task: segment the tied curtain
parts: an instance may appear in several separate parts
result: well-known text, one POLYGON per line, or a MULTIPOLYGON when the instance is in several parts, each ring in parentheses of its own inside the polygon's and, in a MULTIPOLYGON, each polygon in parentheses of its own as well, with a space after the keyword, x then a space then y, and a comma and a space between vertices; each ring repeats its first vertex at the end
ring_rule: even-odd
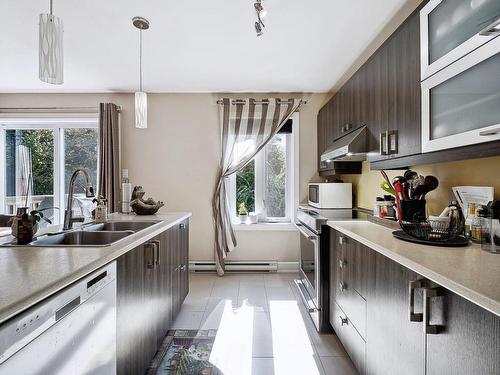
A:
POLYGON ((99 110, 99 168, 98 193, 108 200, 107 206, 109 212, 118 212, 120 207, 120 169, 119 139, 120 135, 119 130, 119 114, 117 105, 110 103, 100 103, 99 110))
POLYGON ((216 183, 212 201, 213 217, 215 233, 215 260, 218 276, 224 275, 224 260, 229 252, 233 250, 237 244, 231 221, 231 215, 226 194, 228 177, 245 167, 279 130, 299 107, 301 103, 301 99, 294 99, 284 100, 272 98, 264 100, 258 102, 254 99, 239 100, 232 103, 230 99, 224 97, 222 101, 220 117, 221 121, 221 155, 216 179, 216 183))

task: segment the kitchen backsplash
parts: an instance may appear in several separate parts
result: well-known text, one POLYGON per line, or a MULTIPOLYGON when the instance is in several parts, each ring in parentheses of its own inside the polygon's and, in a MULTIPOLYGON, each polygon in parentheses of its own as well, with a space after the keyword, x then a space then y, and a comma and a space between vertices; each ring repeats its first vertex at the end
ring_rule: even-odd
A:
MULTIPOLYGON (((439 180, 440 184, 437 190, 428 194, 427 199, 428 214, 439 214, 442 210, 444 206, 448 204, 449 194, 453 186, 494 186, 496 199, 500 198, 500 157, 491 157, 461 161, 412 166, 411 169, 423 175, 435 175, 439 180)), ((370 171, 369 162, 363 162, 362 175, 343 175, 341 177, 345 182, 353 182, 353 189, 355 193, 355 206, 372 209, 376 196, 381 196, 385 193, 379 187, 382 177, 379 171, 370 171)), ((405 171, 387 171, 390 179, 397 175, 402 175, 405 171)))

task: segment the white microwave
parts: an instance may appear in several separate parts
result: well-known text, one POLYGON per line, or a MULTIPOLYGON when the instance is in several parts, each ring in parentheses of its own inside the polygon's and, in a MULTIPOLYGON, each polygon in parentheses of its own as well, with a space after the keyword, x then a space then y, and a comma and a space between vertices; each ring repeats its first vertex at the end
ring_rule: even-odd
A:
POLYGON ((323 209, 352 208, 352 183, 308 183, 308 204, 314 207, 323 209))

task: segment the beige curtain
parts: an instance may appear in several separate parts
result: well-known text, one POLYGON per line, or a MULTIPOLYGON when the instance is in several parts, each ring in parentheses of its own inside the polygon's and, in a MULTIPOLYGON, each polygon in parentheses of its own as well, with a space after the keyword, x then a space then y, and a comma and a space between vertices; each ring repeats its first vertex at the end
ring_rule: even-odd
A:
POLYGON ((100 103, 99 112, 99 179, 98 194, 104 196, 108 201, 108 212, 118 212, 120 205, 120 180, 119 141, 119 115, 117 105, 110 103, 100 103))
POLYGON ((300 107, 301 99, 291 99, 284 101, 272 98, 257 102, 253 99, 248 99, 234 103, 228 98, 223 98, 221 109, 221 157, 216 179, 216 184, 212 201, 213 217, 215 233, 215 259, 217 272, 221 277, 224 273, 224 260, 229 252, 235 248, 237 244, 231 222, 231 214, 228 206, 226 194, 226 183, 229 176, 243 168, 267 143, 280 129, 295 111, 300 107))

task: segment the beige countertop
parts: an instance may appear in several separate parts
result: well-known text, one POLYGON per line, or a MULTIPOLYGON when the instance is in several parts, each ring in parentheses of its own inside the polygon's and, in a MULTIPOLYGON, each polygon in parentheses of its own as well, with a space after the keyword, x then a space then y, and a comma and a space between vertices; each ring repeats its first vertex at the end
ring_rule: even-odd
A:
POLYGON ((161 215, 143 216, 116 214, 110 215, 110 221, 144 221, 148 220, 161 222, 143 230, 130 235, 118 242, 110 246, 98 247, 0 247, 0 324, 15 315, 117 258, 144 242, 191 216, 191 213, 166 213, 161 215))
POLYGON ((380 225, 365 221, 333 222, 328 222, 329 226, 360 242, 387 257, 433 281, 495 314, 500 316, 500 254, 492 254, 481 250, 479 245, 470 245, 466 247, 450 248, 415 244, 397 239, 392 236, 393 230, 380 225))

